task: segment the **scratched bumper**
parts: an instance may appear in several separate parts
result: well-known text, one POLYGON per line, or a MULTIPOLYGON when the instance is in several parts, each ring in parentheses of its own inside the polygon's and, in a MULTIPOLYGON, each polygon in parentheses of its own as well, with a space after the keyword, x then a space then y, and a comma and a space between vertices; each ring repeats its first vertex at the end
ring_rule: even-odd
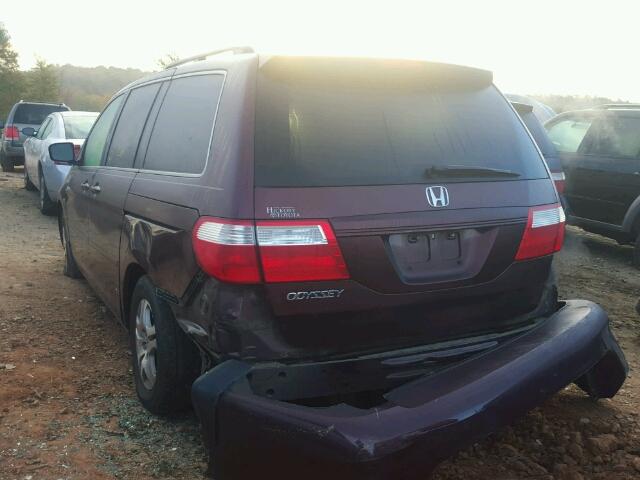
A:
POLYGON ((490 350, 457 363, 443 371, 411 381, 384 394, 384 401, 372 408, 358 408, 344 404, 321 407, 312 407, 275 400, 253 394, 250 385, 252 365, 231 359, 203 375, 194 383, 192 395, 196 411, 202 423, 213 475, 218 480, 257 478, 300 479, 424 479, 440 461, 514 420, 572 382, 596 397, 613 397, 624 382, 628 369, 623 353, 610 331, 606 314, 597 304, 577 300, 569 302, 556 313, 534 328, 490 350))

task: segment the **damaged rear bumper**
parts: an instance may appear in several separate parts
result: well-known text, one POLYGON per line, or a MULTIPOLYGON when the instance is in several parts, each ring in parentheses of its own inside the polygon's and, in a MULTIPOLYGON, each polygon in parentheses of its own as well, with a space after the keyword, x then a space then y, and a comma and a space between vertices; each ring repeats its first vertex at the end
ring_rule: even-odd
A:
POLYGON ((212 473, 217 480, 256 478, 305 479, 423 479, 440 461, 516 419, 570 383, 575 382, 594 397, 612 397, 626 379, 628 368, 622 352, 610 331, 606 313, 595 303, 577 300, 570 301, 553 315, 534 328, 491 349, 448 367, 444 370, 406 383, 385 393, 383 402, 372 408, 358 408, 344 404, 314 407, 285 402, 254 394, 250 384, 252 365, 231 359, 203 375, 194 383, 192 398, 202 424, 212 464, 212 473))

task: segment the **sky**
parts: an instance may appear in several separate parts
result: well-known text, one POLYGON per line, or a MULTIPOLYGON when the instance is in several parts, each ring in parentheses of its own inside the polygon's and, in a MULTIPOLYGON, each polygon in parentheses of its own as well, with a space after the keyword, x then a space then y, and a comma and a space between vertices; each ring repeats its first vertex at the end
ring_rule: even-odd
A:
POLYGON ((636 58, 640 2, 636 0, 517 0, 369 1, 351 0, 294 1, 284 0, 229 0, 223 1, 167 0, 31 0, 28 4, 14 3, 13 7, 0 9, 0 20, 8 30, 23 69, 31 68, 38 57, 55 64, 130 67, 146 70, 157 69, 157 60, 169 52, 183 57, 226 46, 249 45, 263 53, 357 56, 424 59, 479 67, 493 71, 496 84, 505 92, 531 94, 569 94, 602 96, 640 102, 640 63, 636 58))

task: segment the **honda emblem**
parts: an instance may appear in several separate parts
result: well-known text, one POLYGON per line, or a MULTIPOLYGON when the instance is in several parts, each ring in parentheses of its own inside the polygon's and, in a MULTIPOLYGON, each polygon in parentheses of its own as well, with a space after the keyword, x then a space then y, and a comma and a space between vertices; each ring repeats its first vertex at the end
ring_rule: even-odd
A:
POLYGON ((449 205, 449 196, 447 188, 443 186, 432 186, 426 188, 426 195, 428 203, 432 207, 445 207, 449 205))

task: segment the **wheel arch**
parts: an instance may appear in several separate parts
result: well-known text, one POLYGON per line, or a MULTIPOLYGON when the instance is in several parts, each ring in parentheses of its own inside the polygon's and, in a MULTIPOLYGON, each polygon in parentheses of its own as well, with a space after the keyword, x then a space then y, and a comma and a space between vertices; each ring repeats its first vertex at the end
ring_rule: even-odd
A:
POLYGON ((622 225, 622 229, 624 232, 632 234, 635 237, 640 231, 640 195, 632 202, 624 217, 622 225))
POLYGON ((148 274, 143 267, 137 263, 131 262, 127 267, 123 276, 121 290, 121 296, 122 322, 128 329, 128 322, 130 311, 131 301, 135 287, 140 278, 148 274))

